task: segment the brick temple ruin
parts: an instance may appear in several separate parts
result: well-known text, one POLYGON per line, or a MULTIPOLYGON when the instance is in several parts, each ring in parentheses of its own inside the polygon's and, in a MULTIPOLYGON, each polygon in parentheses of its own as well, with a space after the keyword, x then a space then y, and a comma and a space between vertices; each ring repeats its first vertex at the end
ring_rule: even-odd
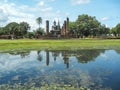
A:
POLYGON ((46 20, 46 35, 47 37, 60 38, 68 38, 69 36, 69 18, 67 18, 64 22, 62 27, 61 28, 59 20, 57 24, 56 21, 54 21, 52 26, 52 30, 49 30, 49 22, 50 21, 46 20))

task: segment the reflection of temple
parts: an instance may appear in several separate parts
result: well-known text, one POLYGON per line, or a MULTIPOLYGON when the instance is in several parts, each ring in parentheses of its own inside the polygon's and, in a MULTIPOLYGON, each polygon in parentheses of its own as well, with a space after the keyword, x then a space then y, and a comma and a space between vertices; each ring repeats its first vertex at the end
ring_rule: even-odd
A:
POLYGON ((49 33, 49 21, 47 19, 46 24, 46 35, 49 37, 68 37, 69 33, 69 19, 68 17, 66 21, 65 19, 63 26, 61 27, 60 28, 60 24, 59 20, 57 24, 56 21, 54 21, 52 27, 52 29, 49 33))
POLYGON ((58 55, 59 57, 60 52, 58 51, 52 51, 52 56, 54 57, 54 61, 56 61, 57 57, 58 55))
POLYGON ((104 53, 105 50, 82 50, 74 51, 66 50, 68 51, 61 50, 63 51, 56 50, 58 51, 52 51, 46 50, 45 52, 45 56, 44 58, 42 57, 43 55, 39 53, 41 52, 38 52, 38 58, 36 58, 40 61, 41 61, 45 58, 46 62, 46 65, 49 66, 50 60, 53 59, 55 61, 57 61, 57 59, 60 60, 56 57, 59 57, 60 54, 60 58, 62 54, 62 58, 64 62, 64 63, 66 66, 66 68, 69 68, 69 61, 70 57, 69 59, 70 56, 75 57, 77 57, 75 58, 79 61, 77 62, 83 63, 87 63, 91 61, 92 59, 92 61, 95 60, 96 57, 100 55, 100 53, 104 53))
POLYGON ((46 54, 46 64, 48 67, 49 63, 49 51, 47 49, 46 54))
POLYGON ((65 65, 66 63, 66 68, 69 68, 69 57, 66 52, 63 52, 62 54, 64 62, 65 65))
MULTIPOLYGON (((62 54, 64 62, 65 65, 66 63, 66 68, 69 68, 69 58, 66 53, 67 52, 63 52, 62 54)), ((50 58, 50 53, 49 55, 50 51, 47 50, 46 53, 46 65, 49 66, 50 58)), ((58 52, 54 51, 52 52, 53 54, 54 59, 56 62, 56 58, 58 54, 59 56, 58 52)))

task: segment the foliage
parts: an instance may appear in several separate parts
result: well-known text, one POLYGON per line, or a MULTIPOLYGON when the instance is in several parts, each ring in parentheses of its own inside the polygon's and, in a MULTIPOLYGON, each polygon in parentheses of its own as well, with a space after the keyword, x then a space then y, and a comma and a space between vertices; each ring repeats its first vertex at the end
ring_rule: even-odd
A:
POLYGON ((117 34, 119 34, 120 36, 120 22, 118 25, 117 23, 116 30, 117 34))
POLYGON ((76 25, 77 27, 76 22, 69 22, 69 26, 70 34, 76 34, 76 29, 77 31, 76 25))
POLYGON ((21 22, 20 24, 15 22, 12 22, 8 24, 4 27, 0 28, 0 35, 7 35, 11 36, 11 38, 25 37, 27 33, 30 28, 29 24, 26 22, 21 22))
POLYGON ((35 33, 33 32, 28 32, 27 34, 27 38, 31 38, 29 39, 35 38, 35 33))
POLYGON ((116 36, 120 36, 120 23, 118 24, 114 27, 111 29, 111 33, 115 35, 116 36))
POLYGON ((20 30, 21 36, 25 36, 27 33, 27 32, 30 28, 29 24, 26 22, 22 22, 19 24, 19 28, 20 30))
POLYGON ((92 34, 93 36, 93 33, 97 33, 98 28, 100 24, 100 22, 95 19, 97 18, 90 16, 86 15, 88 14, 82 14, 84 15, 79 15, 76 21, 77 25, 78 33, 81 35, 88 36, 92 34))
POLYGON ((6 34, 5 33, 4 28, 2 27, 0 27, 0 35, 6 34))
POLYGON ((110 30, 109 28, 104 25, 101 25, 98 32, 99 32, 99 35, 105 35, 109 34, 110 30))
POLYGON ((86 14, 82 14, 81 16, 80 14, 75 22, 70 22, 69 25, 70 33, 74 34, 78 37, 81 37, 86 36, 84 37, 90 36, 94 36, 107 35, 109 32, 109 28, 104 25, 100 25, 102 24, 94 17, 90 16, 86 14))
POLYGON ((110 33, 114 35, 115 37, 117 35, 116 28, 114 26, 110 31, 110 33))
POLYGON ((40 27, 41 28, 36 29, 36 31, 34 31, 36 38, 39 38, 45 34, 44 29, 40 27))
POLYGON ((5 28, 5 32, 9 35, 11 35, 12 38, 15 38, 19 32, 19 24, 15 22, 12 22, 8 24, 5 28))

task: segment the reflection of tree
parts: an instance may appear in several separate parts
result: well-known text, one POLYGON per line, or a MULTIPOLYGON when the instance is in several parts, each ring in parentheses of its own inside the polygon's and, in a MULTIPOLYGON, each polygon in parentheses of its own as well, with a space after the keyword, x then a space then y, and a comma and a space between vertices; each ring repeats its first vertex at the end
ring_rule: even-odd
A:
POLYGON ((38 61, 42 61, 43 59, 42 55, 39 53, 42 51, 37 51, 37 56, 38 54, 37 59, 38 61))
POLYGON ((85 63, 86 63, 92 60, 95 60, 96 57, 100 55, 100 53, 104 52, 104 50, 79 50, 79 52, 78 50, 76 54, 78 54, 76 56, 78 60, 78 62, 85 63))
POLYGON ((119 54, 120 54, 120 50, 114 50, 119 54))
POLYGON ((64 61, 64 64, 66 64, 66 68, 69 68, 69 57, 71 57, 72 56, 77 58, 78 62, 83 63, 87 63, 91 61, 91 60, 95 60, 96 57, 100 55, 100 53, 104 53, 105 50, 75 50, 77 51, 73 50, 61 50, 63 51, 57 50, 53 50, 49 51, 51 50, 47 50, 45 51, 46 55, 45 53, 46 57, 44 57, 43 58, 43 53, 41 53, 41 51, 36 52, 38 53, 38 55, 37 59, 40 61, 41 61, 45 58, 46 58, 46 64, 48 67, 50 60, 50 56, 51 54, 55 61, 56 61, 57 58, 60 54, 60 52, 64 61))
POLYGON ((39 51, 41 50, 37 51, 38 56, 39 55, 41 51, 39 51))
POLYGON ((63 52, 67 52, 65 53, 69 56, 75 56, 78 60, 78 62, 85 63, 86 63, 92 60, 96 60, 94 59, 101 53, 105 51, 106 50, 76 50, 78 51, 71 50, 73 51, 70 50, 66 51, 63 52))
POLYGON ((22 59, 23 58, 24 58, 30 54, 30 51, 18 51, 14 52, 10 52, 9 54, 14 55, 20 55, 22 59))

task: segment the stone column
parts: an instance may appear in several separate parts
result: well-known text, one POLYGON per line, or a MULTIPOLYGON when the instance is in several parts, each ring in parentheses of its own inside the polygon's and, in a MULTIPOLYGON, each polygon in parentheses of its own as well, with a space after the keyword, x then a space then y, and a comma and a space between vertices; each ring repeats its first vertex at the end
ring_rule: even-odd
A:
POLYGON ((62 25, 61 34, 61 35, 65 35, 63 33, 63 27, 62 25))
POLYGON ((46 34, 48 37, 49 33, 49 22, 50 21, 46 20, 46 34))
POLYGON ((64 31, 66 37, 66 29, 67 23, 68 22, 64 21, 64 31))
POLYGON ((66 28, 66 35, 68 38, 69 28, 69 18, 67 16, 66 28))

